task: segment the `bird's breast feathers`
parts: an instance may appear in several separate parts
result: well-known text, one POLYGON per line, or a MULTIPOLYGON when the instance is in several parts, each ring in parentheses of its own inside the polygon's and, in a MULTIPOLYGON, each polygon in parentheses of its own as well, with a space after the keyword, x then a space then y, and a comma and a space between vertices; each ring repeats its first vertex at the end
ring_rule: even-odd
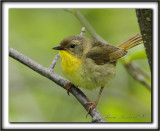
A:
POLYGON ((62 59, 62 64, 61 62, 62 68, 62 70, 67 73, 71 75, 78 70, 79 66, 80 68, 81 60, 80 59, 75 57, 68 52, 63 50, 61 52, 60 50, 60 55, 62 59))
POLYGON ((65 51, 60 51, 60 55, 62 59, 61 63, 62 69, 63 72, 66 78, 72 83, 76 86, 77 86, 91 90, 98 88, 102 86, 106 86, 104 85, 107 84, 114 75, 114 65, 112 64, 98 65, 94 63, 94 61, 88 58, 84 60, 84 59, 77 58, 70 54, 69 52, 65 51))

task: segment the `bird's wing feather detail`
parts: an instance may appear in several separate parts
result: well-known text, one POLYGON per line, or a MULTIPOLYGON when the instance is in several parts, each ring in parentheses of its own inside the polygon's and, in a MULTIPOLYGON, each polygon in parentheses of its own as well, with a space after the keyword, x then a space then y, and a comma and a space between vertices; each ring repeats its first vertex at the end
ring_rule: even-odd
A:
POLYGON ((93 45, 93 46, 86 55, 86 57, 92 59, 96 64, 101 65, 105 64, 109 62, 114 62, 118 60, 120 58, 124 56, 124 55, 128 52, 122 49, 117 48, 119 47, 115 47, 111 45, 102 43, 100 42, 99 44, 93 45))
POLYGON ((111 62, 112 62, 116 61, 127 54, 127 51, 123 50, 124 49, 120 49, 114 52, 109 54, 110 63, 111 62))

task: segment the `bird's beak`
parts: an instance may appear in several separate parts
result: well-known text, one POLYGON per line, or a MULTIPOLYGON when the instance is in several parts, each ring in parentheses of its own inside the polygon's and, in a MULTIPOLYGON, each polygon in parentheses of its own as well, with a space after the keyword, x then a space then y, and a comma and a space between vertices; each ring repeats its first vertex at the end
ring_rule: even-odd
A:
POLYGON ((52 48, 52 49, 57 50, 64 50, 64 48, 60 45, 57 46, 52 48))

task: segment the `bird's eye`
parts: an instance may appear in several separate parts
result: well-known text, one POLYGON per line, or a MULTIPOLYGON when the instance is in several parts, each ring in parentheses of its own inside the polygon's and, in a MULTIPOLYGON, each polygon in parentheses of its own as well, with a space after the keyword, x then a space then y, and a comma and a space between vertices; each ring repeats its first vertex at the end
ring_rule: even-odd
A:
POLYGON ((75 47, 75 44, 71 44, 70 47, 73 48, 75 47))

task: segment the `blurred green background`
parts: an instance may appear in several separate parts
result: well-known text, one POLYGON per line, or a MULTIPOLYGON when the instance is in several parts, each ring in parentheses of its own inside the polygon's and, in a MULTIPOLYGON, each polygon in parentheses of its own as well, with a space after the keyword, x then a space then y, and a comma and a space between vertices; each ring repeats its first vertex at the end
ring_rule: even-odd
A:
MULTIPOLYGON (((86 117, 86 111, 72 95, 68 96, 66 91, 48 79, 40 75, 22 64, 11 58, 9 58, 9 121, 12 122, 87 122, 91 120, 90 116, 86 117)), ((58 45, 63 38, 80 34, 81 29, 83 26, 77 18, 73 14, 62 9, 9 9, 9 45, 13 48, 17 50, 45 67, 49 67, 54 57, 59 52, 52 50, 52 47, 58 45)), ((128 73, 121 62, 118 62, 116 70, 116 76, 104 90, 102 94, 97 108, 105 119, 109 122, 151 122, 151 92, 142 85, 133 79, 128 73)), ((130 36, 138 32, 140 32, 135 11, 134 9, 80 9, 80 11, 100 36, 113 45, 115 45, 125 40, 130 36)), ((139 59, 133 60, 150 74, 147 58, 143 59, 139 59)), ((91 101, 95 101, 100 90, 90 91, 83 89, 81 90, 88 96, 91 101)), ((125 58, 129 57, 132 53, 144 50, 143 44, 131 50, 125 58)), ((57 73, 63 76, 60 66, 60 59, 59 59, 54 70, 57 73)), ((91 37, 87 30, 84 36, 91 37)))

